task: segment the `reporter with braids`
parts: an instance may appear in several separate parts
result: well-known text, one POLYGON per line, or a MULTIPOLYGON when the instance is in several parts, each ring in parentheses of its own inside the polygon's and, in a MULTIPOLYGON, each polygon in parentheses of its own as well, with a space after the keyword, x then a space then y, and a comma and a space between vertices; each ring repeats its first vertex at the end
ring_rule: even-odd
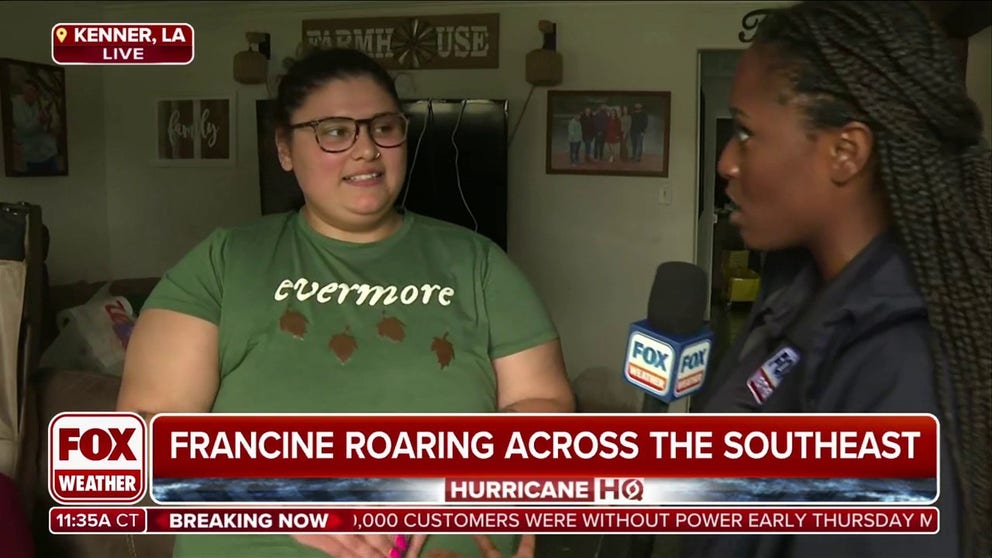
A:
POLYGON ((683 538, 683 555, 708 558, 907 557, 990 557, 990 447, 992 270, 992 171, 979 111, 967 95, 959 67, 943 36, 920 7, 906 2, 815 2, 800 3, 768 14, 738 66, 730 99, 737 131, 720 156, 719 171, 728 181, 727 194, 738 207, 731 217, 749 248, 767 252, 762 291, 743 331, 722 362, 709 391, 693 403, 695 412, 931 412, 941 420, 940 532, 936 535, 836 536, 696 536, 683 538), (752 391, 746 385, 754 372, 790 346, 801 356, 776 388, 752 391))

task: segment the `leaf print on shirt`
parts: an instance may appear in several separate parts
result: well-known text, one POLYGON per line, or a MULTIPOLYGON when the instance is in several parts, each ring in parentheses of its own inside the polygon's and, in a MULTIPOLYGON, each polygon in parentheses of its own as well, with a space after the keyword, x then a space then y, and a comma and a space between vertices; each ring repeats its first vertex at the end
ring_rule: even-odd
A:
POLYGON ((435 354, 439 364, 442 369, 448 366, 454 357, 454 347, 448 339, 448 331, 441 337, 435 337, 432 342, 431 349, 435 354))
POLYGON ((301 340, 305 337, 307 330, 309 324, 307 318, 302 314, 288 307, 278 322, 280 330, 288 332, 295 338, 301 340))
POLYGON ((379 336, 389 339, 395 342, 402 342, 405 338, 405 324, 396 317, 387 317, 384 311, 382 320, 378 323, 377 328, 379 336))
POLYGON ((334 352, 342 364, 346 363, 354 353, 357 348, 357 343, 355 339, 351 334, 349 326, 346 326, 344 332, 334 335, 330 340, 328 344, 329 348, 334 352))

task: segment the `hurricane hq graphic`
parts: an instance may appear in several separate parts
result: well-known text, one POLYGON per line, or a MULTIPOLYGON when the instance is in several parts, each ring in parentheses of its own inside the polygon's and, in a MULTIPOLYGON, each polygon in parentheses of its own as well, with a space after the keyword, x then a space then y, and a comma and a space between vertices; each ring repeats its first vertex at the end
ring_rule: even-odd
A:
MULTIPOLYGON (((644 479, 643 492, 630 499, 630 504, 731 504, 840 503, 927 504, 937 498, 937 483, 935 478, 911 479, 882 479, 836 478, 821 479, 685 478, 659 479, 644 479)), ((305 478, 241 479, 215 478, 189 479, 169 479, 155 478, 152 484, 152 495, 159 502, 275 502, 342 503, 444 503, 444 479, 352 478, 320 479, 305 478)))

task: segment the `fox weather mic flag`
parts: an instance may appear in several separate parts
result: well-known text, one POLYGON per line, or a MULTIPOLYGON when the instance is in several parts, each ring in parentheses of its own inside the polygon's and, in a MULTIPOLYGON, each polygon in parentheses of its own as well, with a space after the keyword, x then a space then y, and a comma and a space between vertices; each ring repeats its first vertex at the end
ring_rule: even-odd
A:
POLYGON ((666 403, 689 395, 702 387, 713 343, 713 334, 704 325, 707 283, 705 272, 694 264, 683 262, 665 262, 658 267, 649 298, 647 319, 633 323, 630 329, 624 366, 625 377, 629 382, 666 403))

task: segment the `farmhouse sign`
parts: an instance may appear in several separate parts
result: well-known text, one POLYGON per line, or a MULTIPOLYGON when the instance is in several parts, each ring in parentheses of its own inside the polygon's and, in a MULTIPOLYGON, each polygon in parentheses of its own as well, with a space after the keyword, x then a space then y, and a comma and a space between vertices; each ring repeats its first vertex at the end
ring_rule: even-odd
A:
POLYGON ((303 20, 302 25, 303 39, 308 45, 323 48, 356 48, 377 59, 386 69, 470 69, 499 67, 499 14, 467 14, 459 15, 303 20))

